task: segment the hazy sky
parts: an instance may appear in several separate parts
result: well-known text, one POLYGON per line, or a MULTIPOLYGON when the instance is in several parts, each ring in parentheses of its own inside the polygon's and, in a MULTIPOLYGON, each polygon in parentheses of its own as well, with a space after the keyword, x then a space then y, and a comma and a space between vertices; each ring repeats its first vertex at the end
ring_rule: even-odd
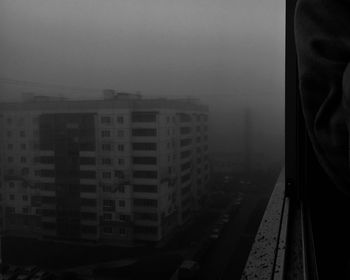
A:
MULTIPOLYGON (((256 117, 256 135, 266 142, 277 141, 273 135, 280 133, 283 118, 284 52, 284 1, 275 0, 95 0, 0 0, 0 78, 9 78, 19 80, 97 89, 112 88, 122 91, 140 91, 146 96, 196 96, 210 104, 215 117, 213 121, 219 123, 223 122, 231 127, 242 121, 241 116, 246 104, 250 104, 256 117)), ((21 91, 43 91, 35 88, 28 88, 4 84, 0 82, 0 101, 10 96, 15 99, 21 91)), ((74 97, 98 97, 94 92, 71 92, 67 91, 62 93, 74 97)))

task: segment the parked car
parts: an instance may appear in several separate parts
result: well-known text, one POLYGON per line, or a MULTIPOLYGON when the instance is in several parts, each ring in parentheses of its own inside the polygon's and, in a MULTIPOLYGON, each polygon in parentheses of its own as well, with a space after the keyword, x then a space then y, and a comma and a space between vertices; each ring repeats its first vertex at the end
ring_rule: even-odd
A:
POLYGON ((225 224, 229 222, 229 218, 223 218, 222 217, 221 222, 225 224))
POLYGON ((31 278, 30 280, 43 280, 48 279, 52 277, 52 274, 48 272, 41 270, 40 270, 34 274, 31 278))
POLYGON ((7 271, 5 275, 4 277, 3 275, 3 279, 6 280, 12 280, 16 279, 19 274, 20 274, 21 270, 19 267, 14 266, 10 266, 10 267, 7 271))
POLYGON ((185 260, 181 265, 179 269, 178 270, 178 278, 179 280, 186 279, 195 279, 197 275, 200 268, 198 262, 191 260, 185 260))
POLYGON ((209 234, 209 238, 212 240, 215 240, 219 238, 220 237, 220 233, 221 229, 217 227, 213 228, 210 235, 209 234))
POLYGON ((36 272, 40 270, 40 268, 36 266, 29 266, 21 269, 20 273, 17 277, 16 280, 27 280, 31 278, 36 272))

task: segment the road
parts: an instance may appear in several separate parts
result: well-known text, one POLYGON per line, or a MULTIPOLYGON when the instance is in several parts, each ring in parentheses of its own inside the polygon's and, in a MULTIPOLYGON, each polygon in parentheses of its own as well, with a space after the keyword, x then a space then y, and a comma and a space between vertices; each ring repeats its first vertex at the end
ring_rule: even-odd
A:
POLYGON ((220 237, 217 241, 210 255, 209 255, 201 266, 201 270, 198 278, 203 280, 228 279, 232 280, 239 279, 247 258, 257 229, 264 211, 267 201, 266 197, 259 196, 252 194, 246 194, 242 202, 240 207, 234 216, 230 220, 220 237))

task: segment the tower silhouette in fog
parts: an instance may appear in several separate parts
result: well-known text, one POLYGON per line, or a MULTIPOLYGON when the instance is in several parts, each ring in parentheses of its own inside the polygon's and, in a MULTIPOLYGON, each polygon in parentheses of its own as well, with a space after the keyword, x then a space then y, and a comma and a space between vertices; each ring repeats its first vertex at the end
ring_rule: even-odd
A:
POLYGON ((245 160, 245 175, 247 179, 251 178, 251 164, 252 158, 251 160, 252 150, 252 128, 251 111, 249 107, 247 107, 245 111, 244 124, 244 134, 245 156, 244 154, 245 160))

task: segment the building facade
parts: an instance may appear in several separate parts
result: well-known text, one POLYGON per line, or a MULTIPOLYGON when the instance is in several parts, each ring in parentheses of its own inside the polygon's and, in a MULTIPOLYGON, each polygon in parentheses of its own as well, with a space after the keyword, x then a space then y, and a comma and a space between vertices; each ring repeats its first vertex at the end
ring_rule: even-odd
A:
POLYGON ((131 244, 140 241, 159 241, 167 237, 178 227, 188 222, 194 212, 199 209, 209 181, 208 140, 208 108, 191 100, 145 99, 138 95, 117 94, 112 91, 105 91, 103 99, 73 101, 32 96, 26 96, 21 103, 0 103, 0 139, 1 147, 0 162, 1 194, 0 201, 2 231, 4 235, 10 235, 73 241, 91 241, 100 243, 131 244))

